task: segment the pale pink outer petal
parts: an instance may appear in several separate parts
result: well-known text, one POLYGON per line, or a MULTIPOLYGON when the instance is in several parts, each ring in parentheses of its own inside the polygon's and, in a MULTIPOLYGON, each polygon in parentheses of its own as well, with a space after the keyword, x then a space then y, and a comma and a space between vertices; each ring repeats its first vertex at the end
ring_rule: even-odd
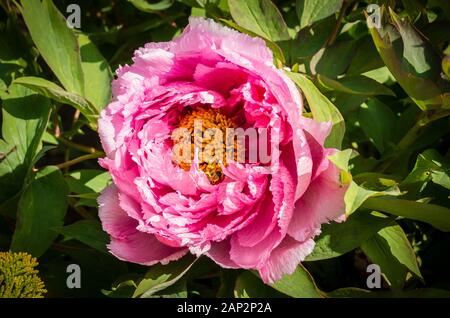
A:
POLYGON ((232 259, 231 261, 229 250, 230 252, 230 239, 228 238, 224 240, 219 242, 211 242, 211 246, 209 250, 207 251, 205 255, 212 259, 215 262, 219 265, 225 268, 239 268, 239 267, 232 259))
POLYGON ((110 186, 106 187, 98 198, 99 210, 99 217, 102 224, 103 230, 112 236, 118 238, 124 238, 136 231, 137 222, 133 218, 129 217, 125 211, 119 206, 119 193, 117 188, 113 183, 110 186))
POLYGON ((135 229, 139 222, 128 216, 129 215, 119 206, 118 191, 116 186, 110 184, 102 193, 98 200, 99 204, 99 216, 102 222, 103 229, 111 236, 111 241, 108 247, 111 253, 121 260, 132 262, 144 265, 152 265, 159 262, 165 264, 170 261, 178 259, 187 253, 188 248, 173 248, 159 242, 154 235, 141 232, 135 229))
POLYGON ((179 259, 188 252, 188 248, 178 248, 170 247, 158 241, 154 235, 149 234, 136 231, 134 234, 130 235, 125 239, 118 239, 112 238, 111 242, 108 246, 110 252, 118 258, 122 260, 148 266, 160 263, 164 265, 171 261, 179 259))
POLYGON ((312 182, 307 190, 300 200, 296 203, 293 216, 289 225, 288 234, 300 242, 304 241, 320 233, 320 227, 322 223, 326 223, 330 221, 342 221, 345 214, 345 207, 344 196, 348 186, 340 183, 340 170, 329 160, 328 168, 312 182))
POLYGON ((284 275, 290 275, 295 271, 300 262, 301 262, 313 251, 315 244, 313 240, 309 239, 304 242, 299 242, 288 236, 286 236, 279 246, 276 247, 272 252, 268 260, 263 267, 259 269, 259 273, 262 279, 265 283, 272 283, 280 279, 284 275))

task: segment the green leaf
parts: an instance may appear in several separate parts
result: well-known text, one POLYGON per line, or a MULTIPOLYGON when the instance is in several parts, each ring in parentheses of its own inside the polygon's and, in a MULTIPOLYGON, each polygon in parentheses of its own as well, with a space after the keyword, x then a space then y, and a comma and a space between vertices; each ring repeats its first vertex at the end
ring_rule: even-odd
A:
POLYGON ((439 57, 433 48, 426 40, 410 23, 405 20, 401 20, 397 14, 389 7, 390 15, 403 41, 403 54, 402 63, 403 69, 407 70, 410 73, 422 77, 426 77, 435 79, 439 76, 440 70, 440 61, 439 57))
POLYGON ((67 177, 66 175, 66 180, 69 186, 70 192, 75 194, 69 195, 72 197, 80 198, 74 206, 85 206, 96 207, 98 206, 97 199, 99 194, 111 181, 111 177, 109 173, 101 170, 89 169, 80 170, 71 172, 67 177))
POLYGON ((66 90, 84 96, 84 81, 80 55, 80 48, 76 38, 72 30, 67 27, 64 16, 60 13, 51 0, 45 0, 27 1, 21 0, 22 12, 24 19, 33 41, 44 59, 66 90))
POLYGON ((366 71, 363 75, 372 79, 382 84, 392 83, 395 82, 395 79, 386 66, 384 66, 367 72, 366 71))
POLYGON ((107 296, 111 298, 131 298, 137 286, 136 285, 134 281, 135 280, 130 279, 121 282, 112 287, 111 290, 102 290, 102 293, 107 296))
POLYGON ((152 266, 145 276, 138 285, 133 295, 135 297, 147 298, 160 291, 174 284, 181 278, 186 274, 193 265, 197 259, 195 259, 191 256, 184 256, 181 260, 173 261, 166 265, 157 264, 152 266))
MULTIPOLYGON (((3 140, 0 138, 0 203, 4 202, 19 192, 22 188, 25 177, 29 172, 33 163, 34 158, 41 147, 41 139, 47 124, 50 112, 50 104, 48 100, 26 88, 18 85, 11 85, 9 88, 9 93, 2 102, 2 132, 3 140)), ((10 212, 14 214, 15 210, 10 212)))
POLYGON ((450 55, 446 55, 442 60, 442 69, 445 75, 450 78, 450 55))
POLYGON ((51 229, 62 226, 68 203, 67 204, 68 187, 58 168, 51 166, 47 166, 38 172, 35 177, 25 189, 19 201, 16 228, 12 239, 11 250, 28 252, 34 256, 39 257, 46 251, 58 234, 51 229))
POLYGON ((296 0, 296 6, 297 14, 299 18, 300 22, 300 28, 303 28, 312 24, 317 21, 321 20, 339 11, 343 4, 343 0, 296 0))
POLYGON ((322 298, 323 294, 316 285, 313 278, 309 272, 300 264, 297 268, 293 274, 284 276, 279 280, 270 285, 271 287, 285 294, 295 298, 322 298))
POLYGON ((364 208, 376 210, 411 219, 428 223, 440 230, 446 232, 450 232, 450 209, 433 204, 428 204, 419 202, 400 199, 388 198, 375 198, 373 197, 366 200, 363 205, 364 208))
POLYGON ((384 63, 380 57, 378 53, 371 37, 367 35, 360 41, 358 46, 347 71, 347 75, 355 75, 362 74, 366 72, 384 67, 384 63))
POLYGON ((314 118, 315 119, 321 122, 326 121, 330 121, 333 125, 332 130, 325 143, 326 147, 334 147, 340 149, 345 131, 345 125, 344 120, 338 109, 336 107, 327 97, 323 95, 315 85, 304 75, 298 73, 286 72, 289 77, 294 81, 301 90, 306 99, 311 110, 314 118))
POLYGON ((87 100, 83 97, 75 93, 68 92, 56 84, 43 78, 28 76, 30 77, 21 77, 15 80, 14 83, 27 87, 42 95, 64 104, 68 104, 73 106, 81 112, 88 120, 96 121, 98 114, 98 110, 87 100))
POLYGON ((391 128, 395 126, 396 121, 396 117, 393 111, 386 105, 377 99, 373 98, 362 104, 359 111, 359 117, 358 117, 360 125, 365 134, 380 152, 383 153, 393 141, 393 136, 394 132, 391 128))
POLYGON ((269 0, 248 0, 244 1, 240 0, 228 0, 230 11, 234 21, 239 25, 263 37, 273 41, 278 41, 289 40, 290 38, 286 24, 276 6, 269 0))
MULTIPOLYGON (((367 199, 376 197, 381 196, 398 196, 402 194, 398 187, 396 182, 380 178, 378 180, 379 184, 363 184, 361 186, 352 181, 346 193, 344 198, 346 206, 346 215, 350 215, 356 211, 367 199), (373 188, 380 188, 375 190, 371 190, 364 187, 364 185, 373 188)), ((373 210, 377 210, 375 207, 373 210)))
POLYGON ((311 58, 309 68, 313 75, 319 74, 324 75, 330 78, 334 78, 345 73, 349 66, 355 53, 355 51, 358 46, 358 41, 353 40, 351 41, 344 41, 338 40, 330 46, 323 47, 311 58))
POLYGON ((84 76, 84 96, 99 111, 105 107, 109 102, 111 98, 111 90, 112 74, 108 64, 97 48, 91 41, 88 36, 81 33, 76 35, 80 49, 81 65, 84 76))
POLYGON ((165 10, 169 8, 173 5, 174 1, 175 0, 161 0, 157 2, 152 3, 146 0, 126 0, 128 1, 134 5, 138 10, 145 12, 152 13, 156 11, 160 11, 165 10))
POLYGON ((337 167, 346 172, 348 172, 348 168, 349 160, 351 160, 356 154, 355 150, 349 149, 344 149, 346 150, 338 151, 332 155, 328 156, 328 159, 334 163, 337 167))
POLYGON ((263 283, 261 279, 250 271, 245 271, 237 278, 234 289, 234 297, 237 298, 286 298, 287 296, 281 293, 267 285, 263 283))
POLYGON ((100 222, 96 220, 82 220, 77 222, 63 227, 55 228, 54 230, 59 233, 71 239, 75 239, 95 249, 105 253, 109 253, 106 247, 109 241, 109 237, 102 229, 100 222))
POLYGON ((324 46, 330 33, 335 25, 335 18, 328 18, 324 20, 309 27, 303 29, 298 32, 296 38, 288 42, 291 46, 283 51, 289 51, 290 60, 292 65, 299 60, 301 60, 299 63, 303 62, 302 60, 309 58, 312 56, 324 46))
POLYGON ((25 71, 23 70, 29 65, 24 57, 27 52, 17 45, 15 35, 17 34, 12 34, 12 32, 8 32, 0 27, 0 93, 0 97, 4 88, 6 91, 6 83, 9 83, 11 79, 21 75, 25 71))
POLYGON ((188 297, 187 285, 187 281, 186 277, 184 277, 180 279, 175 283, 161 291, 157 292, 148 298, 184 298, 184 299, 188 297))
POLYGON ((380 230, 378 233, 361 245, 362 249, 372 262, 380 266, 381 271, 385 276, 389 284, 393 290, 402 290, 407 276, 408 271, 414 273, 417 277, 422 278, 417 262, 416 256, 404 232, 400 226, 396 224, 394 224, 380 230))
POLYGON ((383 85, 372 79, 362 75, 352 76, 346 76, 338 80, 329 78, 324 75, 318 74, 317 77, 318 81, 325 87, 329 89, 338 91, 350 94, 362 95, 366 96, 381 95, 388 95, 395 96, 395 94, 387 87, 383 85))
POLYGON ((322 225, 320 235, 314 239, 316 244, 312 253, 306 259, 306 261, 315 261, 337 257, 353 250, 375 235, 379 231, 383 228, 393 224, 393 218, 382 217, 373 213, 362 211, 352 214, 344 223, 338 223, 334 222, 322 225))
POLYGON ((389 24, 377 29, 370 20, 372 19, 368 19, 369 30, 372 36, 375 45, 382 59, 394 77, 406 92, 422 110, 438 107, 443 104, 443 96, 436 82, 434 67, 434 50, 426 40, 414 30, 414 29, 409 23, 401 21, 392 10, 391 15, 396 24, 397 29, 389 24))
POLYGON ((400 185, 401 189, 408 191, 408 193, 413 195, 423 190, 430 180, 431 181, 444 187, 450 190, 450 165, 435 149, 425 150, 422 154, 418 155, 416 163, 413 169, 400 185))
POLYGON ((71 192, 79 194, 85 194, 95 192, 93 193, 98 193, 102 191, 111 181, 111 175, 107 172, 102 170, 90 169, 84 169, 71 172, 67 177, 66 180, 69 186, 71 192))

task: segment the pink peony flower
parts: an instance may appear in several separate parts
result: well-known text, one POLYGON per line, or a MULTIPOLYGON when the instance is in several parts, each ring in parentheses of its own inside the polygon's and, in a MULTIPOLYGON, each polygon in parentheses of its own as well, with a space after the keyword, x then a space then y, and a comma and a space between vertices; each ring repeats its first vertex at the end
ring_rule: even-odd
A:
MULTIPOLYGON (((105 189, 99 198, 99 214, 104 230, 112 237, 108 249, 119 259, 145 265, 167 262, 178 259, 189 252, 199 255, 206 255, 223 267, 257 269, 265 282, 272 282, 293 271, 314 248, 313 237, 320 233, 321 223, 344 220, 344 196, 347 186, 340 183, 339 170, 327 157, 337 150, 323 148, 324 141, 331 129, 331 123, 320 123, 302 116, 302 99, 293 82, 273 64, 273 56, 263 40, 245 35, 205 19, 193 18, 180 37, 170 42, 148 44, 134 52, 133 64, 119 68, 113 85, 114 99, 102 113, 99 122, 99 133, 107 157, 100 160, 100 164, 110 172, 114 183, 105 189), (239 143, 236 138, 230 145, 235 152, 230 158, 222 154, 211 161, 198 153, 206 153, 207 127, 227 134, 227 129, 238 128, 267 132, 270 163, 249 162, 249 154, 258 147, 254 141, 239 143), (182 142, 176 132, 182 128, 191 133, 200 133, 199 144, 190 137, 182 142), (202 123, 200 130, 193 126, 196 120, 202 123)), ((210 155, 221 149, 230 150, 219 145, 210 155)))

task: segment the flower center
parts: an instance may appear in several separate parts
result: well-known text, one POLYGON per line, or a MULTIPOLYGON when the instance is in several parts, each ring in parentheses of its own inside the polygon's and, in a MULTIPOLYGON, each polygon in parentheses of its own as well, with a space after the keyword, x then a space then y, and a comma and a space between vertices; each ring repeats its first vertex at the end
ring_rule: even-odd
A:
POLYGON ((173 148, 173 162, 186 171, 190 170, 196 156, 197 156, 198 168, 206 174, 211 184, 218 184, 224 179, 224 175, 222 171, 222 165, 227 166, 227 157, 231 156, 235 161, 238 157, 238 151, 242 150, 238 146, 238 141, 233 138, 227 140, 233 130, 232 128, 237 128, 235 120, 224 115, 216 109, 208 108, 200 108, 192 110, 181 116, 178 127, 172 134, 173 148))

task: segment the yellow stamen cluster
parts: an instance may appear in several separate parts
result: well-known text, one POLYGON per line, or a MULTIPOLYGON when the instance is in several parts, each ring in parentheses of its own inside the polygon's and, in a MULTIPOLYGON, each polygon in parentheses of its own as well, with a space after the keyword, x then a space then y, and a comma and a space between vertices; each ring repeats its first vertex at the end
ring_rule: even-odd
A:
MULTIPOLYGON (((221 164, 226 165, 226 154, 227 152, 226 137, 228 133, 227 128, 237 128, 235 120, 231 119, 219 112, 219 110, 211 108, 200 108, 190 111, 183 115, 179 122, 178 128, 186 128, 190 135, 190 158, 186 158, 185 154, 183 154, 183 147, 174 147, 181 142, 181 138, 173 135, 174 149, 174 156, 173 161, 183 169, 187 171, 190 170, 195 154, 195 148, 198 149, 201 155, 198 159, 198 168, 204 172, 212 184, 218 184, 224 179, 224 175, 222 171, 221 164), (221 136, 215 136, 214 131, 221 131, 221 136), (198 129, 197 123, 201 123, 201 129, 198 129), (219 148, 221 153, 216 153, 219 148)), ((238 141, 233 141, 233 158, 236 160, 238 153, 241 149, 238 145, 238 141)))
POLYGON ((38 275, 38 270, 34 269, 38 264, 37 259, 28 254, 21 252, 17 253, 9 252, 0 252, 0 298, 43 298, 47 291, 43 282, 38 275))

